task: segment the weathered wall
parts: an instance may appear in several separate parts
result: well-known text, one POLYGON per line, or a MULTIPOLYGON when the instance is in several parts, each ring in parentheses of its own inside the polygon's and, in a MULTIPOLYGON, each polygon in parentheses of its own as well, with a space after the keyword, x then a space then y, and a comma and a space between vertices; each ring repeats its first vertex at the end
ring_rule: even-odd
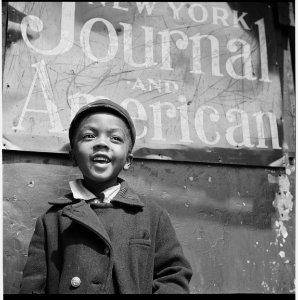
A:
MULTIPOLYGON (((141 196, 155 200, 167 209, 187 257, 190 261, 194 271, 194 275, 191 282, 191 293, 290 293, 294 291, 294 262, 295 258, 294 235, 294 209, 292 196, 294 192, 294 181, 290 173, 291 169, 287 168, 287 174, 281 169, 215 165, 146 160, 135 160, 131 169, 122 175, 135 189, 141 196)), ((26 260, 28 244, 33 232, 36 217, 49 207, 47 201, 68 191, 68 181, 79 176, 79 171, 72 167, 67 157, 62 155, 43 154, 13 151, 4 151, 3 163, 4 265, 4 285, 5 293, 18 293, 23 267, 26 260)))

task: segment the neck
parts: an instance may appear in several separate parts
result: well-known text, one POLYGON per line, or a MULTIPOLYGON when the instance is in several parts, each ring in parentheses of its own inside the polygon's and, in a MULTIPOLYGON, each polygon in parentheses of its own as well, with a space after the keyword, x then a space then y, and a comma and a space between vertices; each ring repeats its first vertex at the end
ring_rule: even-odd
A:
POLYGON ((98 195, 105 190, 109 188, 118 184, 117 179, 117 178, 114 180, 110 182, 105 183, 99 182, 94 182, 89 180, 85 178, 84 178, 82 182, 85 187, 89 190, 95 195, 97 196, 98 195))

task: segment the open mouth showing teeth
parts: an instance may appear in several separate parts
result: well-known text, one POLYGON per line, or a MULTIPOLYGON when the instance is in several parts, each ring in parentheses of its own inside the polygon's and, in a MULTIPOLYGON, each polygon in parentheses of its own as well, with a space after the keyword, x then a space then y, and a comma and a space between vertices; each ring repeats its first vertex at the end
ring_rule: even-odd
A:
POLYGON ((100 156, 96 156, 98 157, 94 157, 93 160, 93 161, 98 163, 105 164, 110 163, 110 159, 106 157, 100 156))

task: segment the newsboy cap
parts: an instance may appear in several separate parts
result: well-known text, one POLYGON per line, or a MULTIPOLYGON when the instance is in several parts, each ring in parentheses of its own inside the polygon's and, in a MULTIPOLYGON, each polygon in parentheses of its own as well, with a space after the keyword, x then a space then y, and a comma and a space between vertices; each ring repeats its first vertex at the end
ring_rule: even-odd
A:
POLYGON ((106 99, 100 99, 87 104, 79 109, 75 116, 72 120, 70 124, 69 131, 69 139, 71 143, 73 136, 74 138, 75 131, 77 126, 84 116, 88 115, 88 113, 96 112, 102 110, 111 112, 123 119, 127 125, 130 132, 132 142, 132 146, 134 146, 135 141, 136 137, 136 132, 133 121, 132 120, 128 112, 128 111, 118 104, 110 100, 106 99))

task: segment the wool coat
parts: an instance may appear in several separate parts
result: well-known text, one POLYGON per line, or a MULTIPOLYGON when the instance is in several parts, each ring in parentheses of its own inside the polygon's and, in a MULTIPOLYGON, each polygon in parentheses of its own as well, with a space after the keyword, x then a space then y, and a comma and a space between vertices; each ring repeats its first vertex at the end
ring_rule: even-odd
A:
POLYGON ((59 294, 74 293, 83 294, 88 293, 95 294, 99 293, 140 294, 162 293, 167 294, 189 293, 189 284, 192 274, 191 266, 185 257, 167 212, 155 202, 142 199, 128 187, 127 183, 119 178, 121 185, 120 190, 111 202, 112 205, 94 210, 86 201, 74 199, 71 193, 51 202, 52 206, 46 213, 37 219, 35 230, 29 246, 28 257, 23 273, 20 293, 38 293, 59 294), (73 278, 79 279, 79 285, 74 287, 71 283, 73 278))

